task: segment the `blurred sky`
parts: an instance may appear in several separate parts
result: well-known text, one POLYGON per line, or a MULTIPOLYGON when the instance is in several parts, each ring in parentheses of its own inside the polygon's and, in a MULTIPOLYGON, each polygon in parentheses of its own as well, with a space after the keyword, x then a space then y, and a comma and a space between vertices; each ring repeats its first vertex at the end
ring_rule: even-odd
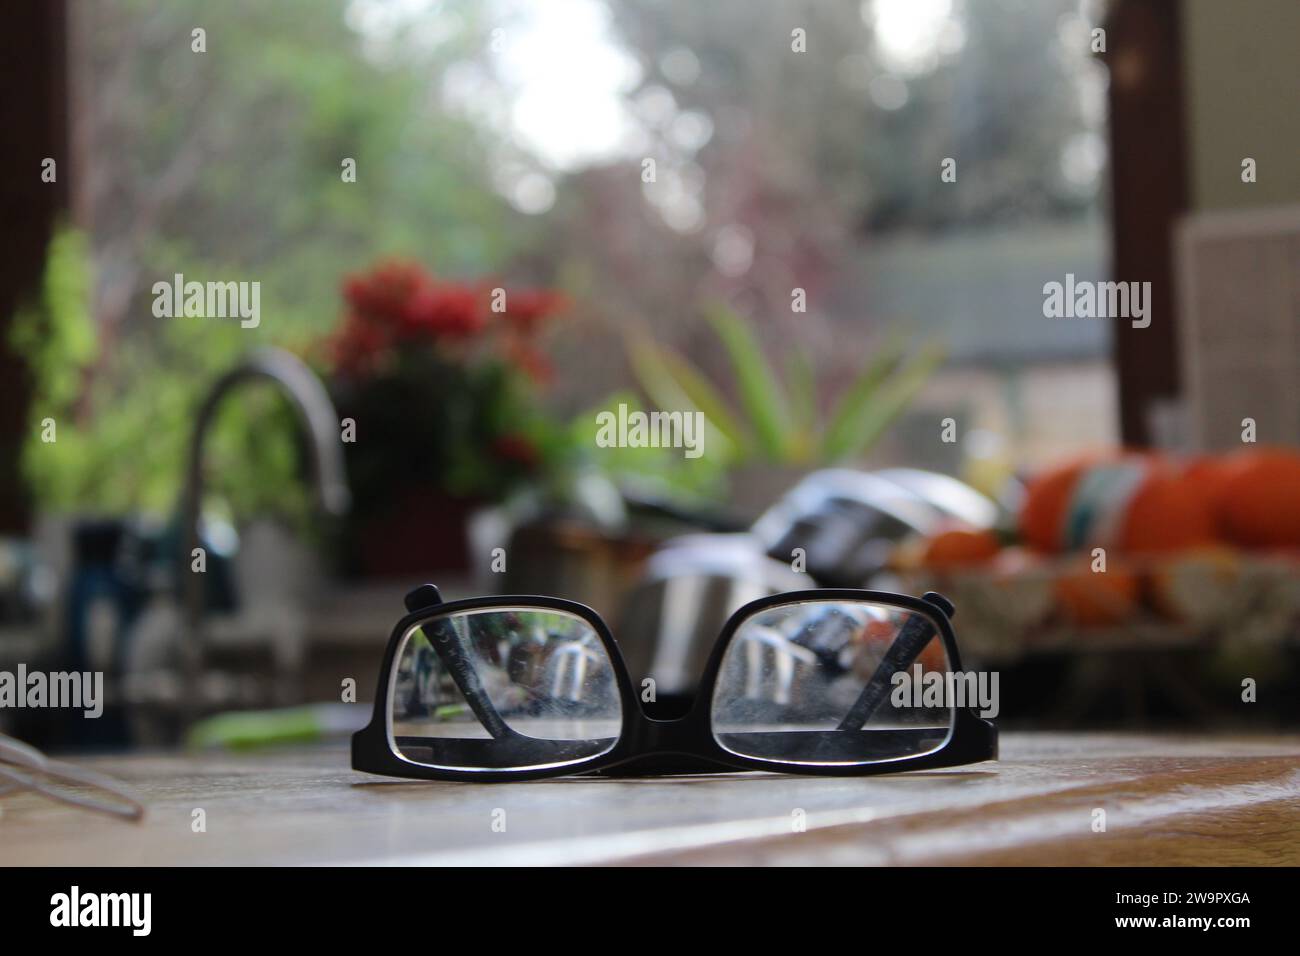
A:
MULTIPOLYGON (((509 92, 509 102, 500 102, 497 87, 484 81, 469 64, 445 78, 446 94, 458 107, 508 133, 518 145, 551 169, 562 173, 593 163, 642 154, 647 138, 625 96, 641 79, 640 66, 612 37, 607 6, 599 0, 490 0, 489 5, 505 26, 493 34, 491 55, 497 74, 509 92)), ((878 61, 889 70, 905 75, 930 69, 937 57, 960 48, 963 37, 951 0, 864 0, 860 7, 864 20, 875 29, 878 61)), ((348 22, 363 35, 381 44, 398 33, 423 32, 435 43, 440 0, 352 0, 348 22)), ((543 212, 555 195, 543 176, 513 181, 508 194, 525 212, 543 212)), ((670 52, 661 65, 667 75, 688 84, 699 71, 699 63, 688 48, 670 52)), ((707 117, 686 123, 682 136, 707 139, 707 117)), ((644 110, 673 110, 673 103, 640 103, 644 110)))

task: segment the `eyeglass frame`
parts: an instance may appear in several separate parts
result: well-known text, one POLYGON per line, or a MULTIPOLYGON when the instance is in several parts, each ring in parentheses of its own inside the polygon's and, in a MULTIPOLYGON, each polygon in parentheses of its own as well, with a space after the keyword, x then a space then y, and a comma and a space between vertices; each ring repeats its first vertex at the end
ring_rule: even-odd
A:
POLYGON ((543 595, 494 595, 444 602, 436 587, 427 583, 406 595, 408 613, 396 623, 385 649, 371 722, 352 736, 352 769, 373 774, 424 780, 506 782, 595 773, 611 776, 636 776, 763 771, 819 776, 865 776, 966 765, 998 758, 997 726, 968 707, 951 706, 952 722, 944 742, 928 752, 856 763, 801 763, 740 755, 726 749, 713 734, 712 703, 723 658, 741 624, 767 608, 804 603, 838 601, 887 605, 920 614, 935 625, 946 652, 950 672, 962 670, 952 625, 953 605, 942 595, 930 591, 920 598, 898 593, 846 588, 809 589, 768 595, 745 604, 728 617, 711 652, 687 714, 670 720, 650 717, 642 707, 620 649, 607 625, 595 610, 579 602, 543 595), (417 625, 463 612, 498 608, 550 610, 574 615, 589 625, 608 655, 621 702, 621 729, 612 747, 602 753, 560 764, 518 769, 476 769, 435 767, 400 756, 391 733, 389 709, 393 670, 397 652, 408 632, 417 625))

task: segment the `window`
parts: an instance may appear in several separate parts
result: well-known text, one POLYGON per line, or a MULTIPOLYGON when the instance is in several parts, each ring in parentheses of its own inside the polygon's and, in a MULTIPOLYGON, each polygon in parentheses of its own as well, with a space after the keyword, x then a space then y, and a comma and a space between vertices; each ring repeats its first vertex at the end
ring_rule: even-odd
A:
MULTIPOLYGON (((451 0, 290 0, 269 4, 103 2, 77 2, 79 154, 89 173, 79 204, 94 250, 103 375, 113 375, 116 350, 141 349, 161 363, 181 361, 150 315, 150 283, 180 272, 260 280, 265 321, 257 339, 304 346, 335 325, 340 277, 386 255, 412 256, 449 277, 499 276, 563 286, 576 302, 568 333, 557 336, 557 403, 572 412, 630 384, 621 338, 636 330, 691 353, 714 379, 728 380, 723 351, 698 316, 702 302, 723 299, 752 320, 772 356, 808 349, 823 393, 848 380, 890 331, 944 343, 949 360, 872 459, 961 471, 972 456, 1032 467, 1074 448, 1114 442, 1117 414, 1106 321, 1043 317, 1044 282, 1103 277, 1107 269, 1103 69, 1089 47, 1100 10, 1078 0, 882 0, 801 5, 747 0, 571 0, 565 4, 451 0), (957 417, 968 441, 954 447, 931 440, 942 417, 957 417), (805 292, 806 312, 792 310, 794 289, 805 292), (356 182, 340 177, 351 160, 356 182)), ((205 345, 200 361, 216 363, 232 351, 205 345)))

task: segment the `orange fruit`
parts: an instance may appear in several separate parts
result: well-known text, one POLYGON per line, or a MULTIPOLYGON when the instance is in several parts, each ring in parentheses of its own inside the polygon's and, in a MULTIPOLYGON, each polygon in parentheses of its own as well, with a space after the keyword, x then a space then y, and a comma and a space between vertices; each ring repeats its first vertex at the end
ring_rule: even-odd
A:
POLYGON ((1232 458, 1219 455, 1203 455, 1190 460, 1183 468, 1182 475, 1199 493, 1210 506, 1216 537, 1221 539, 1225 537, 1225 532, 1222 526, 1221 502, 1226 484, 1238 464, 1232 458))
POLYGON ((1040 551, 1055 552, 1062 550, 1065 517, 1078 479, 1091 464, 1084 459, 1043 471, 1028 483, 1019 518, 1019 524, 1022 537, 1027 544, 1040 551))
POLYGON ((1106 572, 1093 572, 1090 562, 1065 569, 1055 580, 1055 592, 1057 601, 1068 621, 1082 627, 1101 627, 1119 624, 1129 620, 1138 606, 1140 594, 1140 578, 1126 569, 1110 566, 1106 572))
POLYGON ((1055 552, 1104 546, 1122 552, 1162 552, 1204 545, 1216 539, 1212 507, 1203 484, 1184 475, 1159 456, 1128 453, 1088 462, 1078 462, 1046 472, 1029 484, 1020 517, 1021 534, 1029 545, 1041 551, 1055 552))
POLYGON ((1220 524, 1228 540, 1246 547, 1267 548, 1300 547, 1300 453, 1287 449, 1263 449, 1242 453, 1227 460, 1215 504, 1220 524))
POLYGON ((944 569, 982 564, 991 560, 1000 552, 1001 545, 996 535, 987 530, 952 529, 940 533, 928 540, 922 556, 922 563, 929 568, 944 569))
POLYGON ((1195 457, 1186 462, 1182 470, 1183 476, 1198 487, 1210 501, 1217 501, 1227 480, 1237 463, 1234 456, 1208 454, 1195 457))
POLYGON ((1132 553, 1176 551, 1211 544, 1215 538, 1215 522, 1210 500, 1201 486, 1163 464, 1156 464, 1128 501, 1119 536, 1118 545, 1122 552, 1132 553))

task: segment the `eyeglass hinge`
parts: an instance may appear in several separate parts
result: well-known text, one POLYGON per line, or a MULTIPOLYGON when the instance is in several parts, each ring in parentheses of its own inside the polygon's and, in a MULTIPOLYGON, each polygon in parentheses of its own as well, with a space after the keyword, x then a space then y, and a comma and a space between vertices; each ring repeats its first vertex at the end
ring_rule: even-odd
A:
POLYGON ((936 592, 930 591, 923 594, 922 599, 936 607, 943 612, 945 616, 951 620, 955 614, 955 606, 948 598, 936 592))
POLYGON ((432 584, 427 583, 414 588, 405 595, 404 602, 407 611, 411 613, 443 604, 443 599, 437 587, 432 584))

